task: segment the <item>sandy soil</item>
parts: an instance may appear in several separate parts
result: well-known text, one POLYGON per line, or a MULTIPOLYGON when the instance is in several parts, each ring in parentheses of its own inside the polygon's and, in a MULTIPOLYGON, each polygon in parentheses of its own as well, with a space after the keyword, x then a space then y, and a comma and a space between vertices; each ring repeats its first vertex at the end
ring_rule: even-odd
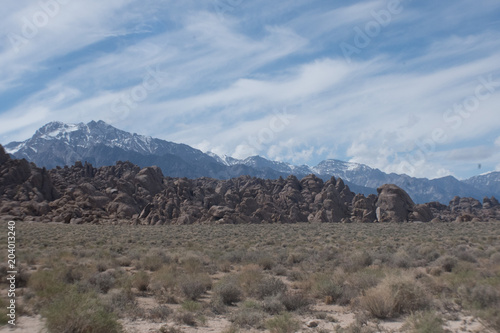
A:
MULTIPOLYGON (((193 327, 182 325, 178 325, 171 321, 164 323, 156 323, 146 320, 138 320, 122 319, 120 320, 127 333, 157 333, 161 327, 165 325, 179 328, 186 333, 197 333, 222 332, 232 325, 226 318, 219 317, 208 318, 205 326, 193 327)), ((334 305, 317 305, 313 309, 327 314, 329 318, 324 320, 317 319, 309 315, 297 317, 304 323, 300 332, 315 332, 319 329, 324 329, 334 333, 337 326, 346 327, 355 321, 355 315, 346 308, 334 305), (314 328, 306 326, 312 322, 319 324, 314 328), (332 317, 335 321, 331 322, 332 317)), ((470 316, 462 316, 459 320, 446 322, 445 327, 449 332, 456 333, 496 333, 485 328, 478 319, 470 316)), ((21 316, 17 322, 17 326, 13 328, 6 326, 0 328, 0 333, 14 332, 19 333, 45 333, 43 319, 39 316, 35 317, 21 316)), ((393 321, 382 321, 377 324, 381 332, 395 333, 400 332, 404 320, 397 320, 393 321)), ((150 308, 156 302, 149 300, 141 299, 140 304, 146 308, 150 308)), ((251 333, 264 332, 260 330, 240 330, 240 332, 251 333)), ((370 325, 375 327, 375 324, 370 323, 370 325)))

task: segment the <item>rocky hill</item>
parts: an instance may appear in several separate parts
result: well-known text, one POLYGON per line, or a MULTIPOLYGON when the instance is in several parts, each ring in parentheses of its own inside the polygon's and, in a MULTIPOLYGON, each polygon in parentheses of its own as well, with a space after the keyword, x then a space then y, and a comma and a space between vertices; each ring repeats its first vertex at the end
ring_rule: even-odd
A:
POLYGON ((368 196, 353 193, 342 179, 333 177, 326 181, 314 175, 308 175, 300 180, 294 176, 272 180, 242 176, 226 180, 207 178, 192 179, 165 177, 159 167, 141 168, 129 162, 119 162, 115 165, 96 168, 88 163, 77 162, 73 166, 46 170, 24 160, 11 159, 0 145, 0 215, 4 218, 47 222, 80 223, 179 224, 203 223, 208 224, 322 222, 356 223, 422 221, 470 221, 474 219, 485 221, 500 220, 500 206, 496 198, 485 198, 482 204, 474 199, 457 197, 447 206, 436 202, 416 205, 407 193, 396 185, 384 185, 378 188, 377 193, 368 196))

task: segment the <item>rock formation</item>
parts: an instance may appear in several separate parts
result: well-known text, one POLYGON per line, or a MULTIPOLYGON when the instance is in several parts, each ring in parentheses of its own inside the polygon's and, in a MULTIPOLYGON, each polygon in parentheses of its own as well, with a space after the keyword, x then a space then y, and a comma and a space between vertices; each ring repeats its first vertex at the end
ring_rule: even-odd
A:
POLYGON ((448 207, 435 202, 416 206, 406 192, 394 185, 383 185, 378 190, 378 196, 355 195, 341 179, 332 178, 326 182, 312 174, 300 180, 293 176, 271 180, 243 176, 227 180, 207 178, 190 179, 165 177, 158 167, 141 168, 129 162, 119 162, 112 166, 94 168, 91 164, 78 162, 74 166, 47 170, 38 168, 24 160, 12 160, 0 145, 0 215, 5 218, 47 222, 51 221, 76 224, 85 223, 121 223, 154 225, 161 224, 194 224, 288 223, 299 222, 321 223, 330 222, 360 222, 451 221, 494 220, 500 217, 500 206, 496 198, 485 198, 482 205, 477 200, 466 198, 454 198, 448 207))

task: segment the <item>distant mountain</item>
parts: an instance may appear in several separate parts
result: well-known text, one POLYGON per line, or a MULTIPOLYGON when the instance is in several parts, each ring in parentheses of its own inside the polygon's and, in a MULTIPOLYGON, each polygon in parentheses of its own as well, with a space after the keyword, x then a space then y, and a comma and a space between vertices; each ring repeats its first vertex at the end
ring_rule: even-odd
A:
MULTIPOLYGON (((416 178, 405 175, 401 175, 393 173, 388 174, 383 172, 378 169, 374 169, 362 164, 345 162, 336 160, 325 160, 312 169, 317 175, 334 175, 352 183, 368 188, 377 188, 384 184, 395 184, 402 188, 409 193, 413 200, 419 203, 434 201, 438 201, 447 204, 454 196, 467 197, 473 197, 481 200, 488 193, 479 187, 477 188, 469 184, 462 182, 451 176, 431 180, 424 178, 416 178)), ((500 191, 495 192, 500 194, 500 191)))
POLYGON ((219 156, 213 153, 204 153, 187 145, 170 142, 120 130, 102 121, 67 125, 60 122, 51 122, 42 127, 28 140, 21 142, 13 142, 5 145, 6 151, 16 158, 24 158, 46 168, 53 168, 57 166, 73 165, 77 161, 86 161, 97 167, 109 165, 113 165, 118 161, 129 161, 142 167, 158 165, 166 176, 195 178, 206 177, 225 179, 246 175, 262 178, 273 179, 293 174, 300 178, 310 174, 315 174, 326 181, 333 176, 342 178, 352 191, 366 195, 376 193, 376 188, 384 184, 396 184, 408 192, 415 202, 420 203, 438 201, 447 204, 454 196, 471 197, 481 200, 485 196, 493 196, 500 197, 500 173, 496 172, 471 178, 462 182, 451 176, 437 179, 415 178, 407 175, 389 174, 362 164, 346 162, 332 159, 326 160, 313 167, 305 165, 297 166, 287 163, 269 160, 259 156, 254 156, 241 160, 228 156, 219 156))
POLYGON ((5 146, 7 152, 17 158, 24 158, 46 168, 53 168, 57 166, 71 165, 78 161, 86 161, 97 167, 111 165, 120 160, 129 161, 142 167, 156 165, 160 167, 166 175, 173 177, 185 177, 194 178, 206 176, 217 178, 226 178, 248 172, 254 172, 243 166, 229 167, 222 165, 214 158, 185 144, 179 144, 123 131, 115 128, 102 121, 92 121, 87 124, 66 124, 59 122, 52 122, 42 127, 29 139, 23 142, 12 142, 5 146))
POLYGON ((487 196, 498 196, 500 192, 500 172, 492 172, 477 176, 468 179, 463 182, 476 188, 480 188, 487 192, 487 196))

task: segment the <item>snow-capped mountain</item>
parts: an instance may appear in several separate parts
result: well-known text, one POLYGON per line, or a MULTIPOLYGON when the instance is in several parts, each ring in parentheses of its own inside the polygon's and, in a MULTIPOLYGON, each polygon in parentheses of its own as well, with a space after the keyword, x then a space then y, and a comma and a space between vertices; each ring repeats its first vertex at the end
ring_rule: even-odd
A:
POLYGON ((71 165, 78 161, 87 161, 95 166, 114 165, 117 160, 128 160, 140 166, 158 165, 168 174, 174 176, 199 177, 203 176, 224 177, 226 169, 213 158, 187 145, 174 143, 120 130, 102 121, 92 121, 86 124, 66 124, 59 122, 51 122, 41 128, 29 139, 23 142, 13 142, 4 146, 7 152, 17 158, 24 158, 46 168, 53 168, 57 166, 71 165))
POLYGON ((500 193, 500 174, 499 170, 494 172, 491 172, 470 178, 464 181, 465 183, 475 187, 476 188, 481 188, 488 192, 490 196, 500 193))
POLYGON ((421 178, 415 178, 405 175, 389 174, 362 164, 346 162, 332 159, 323 161, 312 167, 305 165, 297 166, 287 163, 269 160, 259 156, 254 156, 241 160, 226 155, 220 156, 213 153, 204 153, 185 144, 179 144, 120 130, 102 121, 85 123, 67 124, 59 122, 48 123, 37 131, 32 138, 22 142, 13 142, 4 146, 7 152, 17 158, 24 158, 41 166, 48 168, 73 164, 77 161, 87 161, 95 166, 114 165, 118 160, 132 162, 142 167, 156 165, 161 168, 165 176, 194 178, 207 177, 223 179, 245 175, 272 179, 293 174, 300 178, 312 173, 326 180, 333 176, 342 178, 345 182, 355 192, 367 194, 376 193, 376 188, 387 183, 395 184, 406 190, 416 203, 435 201, 447 203, 455 196, 470 197, 481 199, 485 196, 493 196, 500 197, 500 171, 474 177, 462 182, 451 176, 432 180, 421 178))

